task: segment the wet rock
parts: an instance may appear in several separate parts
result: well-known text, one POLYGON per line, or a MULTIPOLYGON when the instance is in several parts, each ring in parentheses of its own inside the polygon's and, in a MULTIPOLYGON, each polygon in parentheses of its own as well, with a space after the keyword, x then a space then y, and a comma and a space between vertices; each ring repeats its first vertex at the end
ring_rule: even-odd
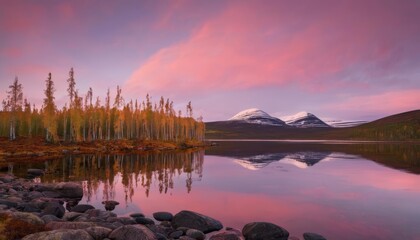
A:
POLYGON ((167 227, 171 227, 172 229, 172 225, 171 222, 167 221, 163 221, 159 224, 162 226, 167 227))
POLYGON ((205 234, 201 231, 194 229, 189 229, 188 231, 187 229, 186 235, 197 240, 204 240, 205 238, 205 234))
POLYGON ((153 212, 153 217, 158 221, 172 221, 173 217, 173 215, 171 213, 167 212, 155 212, 154 214, 153 212))
POLYGON ((150 229, 152 232, 161 234, 165 236, 165 237, 169 236, 170 233, 174 232, 174 229, 171 227, 167 227, 159 225, 149 225, 151 224, 145 226, 150 229))
POLYGON ((53 221, 46 224, 46 228, 55 230, 58 229, 83 229, 96 226, 95 223, 89 222, 61 222, 53 221))
POLYGON ((178 231, 180 230, 172 232, 169 236, 171 238, 177 239, 179 238, 184 234, 183 231, 178 231))
POLYGON ((83 196, 83 189, 81 185, 77 183, 71 182, 63 182, 56 184, 56 186, 54 187, 54 191, 60 194, 60 197, 67 198, 82 198, 83 196))
POLYGON ((289 235, 289 232, 283 228, 274 224, 266 222, 252 222, 254 223, 249 223, 244 226, 242 230, 242 233, 246 240, 257 240, 261 239, 272 240, 287 240, 289 235))
POLYGON ((155 224, 153 220, 148 218, 142 217, 137 217, 139 218, 135 218, 136 223, 144 225, 153 224, 155 224))
POLYGON ((178 239, 181 240, 195 240, 195 239, 188 236, 182 236, 178 239))
POLYGON ((91 209, 95 209, 92 205, 86 204, 81 204, 77 205, 71 208, 71 212, 75 212, 82 213, 86 212, 86 211, 91 209))
POLYGON ((159 233, 155 233, 155 235, 157 239, 158 240, 167 240, 167 237, 164 235, 159 233))
POLYGON ((76 219, 77 218, 82 215, 82 213, 74 212, 65 212, 65 213, 62 219, 66 221, 72 221, 76 219))
POLYGON ((15 208, 18 210, 24 212, 41 212, 41 210, 38 206, 37 204, 33 203, 19 203, 17 207, 15 208))
POLYGON ((83 230, 67 230, 61 229, 59 230, 55 230, 51 231, 41 232, 29 235, 24 237, 22 240, 40 240, 38 239, 47 240, 58 240, 56 239, 65 240, 76 240, 74 239, 81 240, 93 240, 93 239, 90 234, 83 230))
POLYGON ((44 175, 44 171, 41 169, 28 169, 27 172, 28 175, 37 176, 39 176, 44 175))
POLYGON ((131 216, 129 217, 135 218, 140 217, 144 217, 146 216, 142 213, 134 213, 129 215, 131 216))
POLYGON ((320 235, 316 233, 307 232, 303 234, 304 239, 307 240, 326 240, 326 238, 321 235, 320 235))
POLYGON ((118 216, 114 213, 108 211, 104 211, 99 209, 90 209, 85 212, 89 218, 96 217, 105 219, 109 217, 116 217, 118 216))
POLYGON ((15 190, 16 189, 11 188, 9 190, 8 188, 8 193, 12 195, 15 195, 19 193, 15 190))
POLYGON ((38 191, 32 191, 30 192, 26 195, 27 198, 32 199, 36 199, 41 198, 46 196, 42 193, 38 191))
POLYGON ((186 232, 190 229, 186 227, 179 227, 175 229, 178 230, 183 231, 184 234, 186 234, 186 232))
POLYGON ((99 226, 111 229, 112 230, 114 230, 122 226, 125 226, 122 223, 118 222, 108 223, 110 222, 97 222, 96 225, 99 226))
POLYGON ((65 212, 65 208, 60 204, 56 202, 48 202, 45 207, 42 211, 41 214, 44 215, 53 215, 59 218, 61 218, 63 217, 65 212))
POLYGON ((57 216, 51 215, 45 215, 40 218, 46 223, 44 224, 46 224, 50 222, 56 221, 58 222, 63 221, 62 219, 55 217, 57 216))
POLYGON ((0 199, 0 203, 1 205, 5 205, 9 208, 13 208, 17 207, 18 203, 14 201, 4 199, 0 199))
POLYGON ((89 233, 94 240, 101 240, 105 238, 110 234, 112 230, 108 228, 100 227, 91 227, 84 229, 84 230, 89 233))
POLYGON ((116 240, 157 240, 157 238, 153 232, 151 231, 146 227, 142 225, 125 225, 114 230, 110 233, 108 237, 111 239, 116 240))
POLYGON ((190 211, 181 211, 175 215, 172 221, 172 225, 176 228, 181 227, 185 227, 199 230, 203 232, 204 233, 208 233, 213 231, 217 231, 223 228, 223 226, 220 221, 214 219, 210 217, 197 213, 190 211))
POLYGON ((6 214, 12 218, 22 221, 32 224, 44 225, 44 221, 39 217, 31 213, 19 212, 10 212, 6 214))
POLYGON ((233 232, 231 232, 227 231, 229 232, 224 232, 216 234, 210 237, 210 240, 242 240, 241 236, 233 232))
POLYGON ((125 225, 135 224, 137 223, 134 219, 127 217, 110 217, 106 219, 108 220, 107 221, 112 223, 113 222, 119 222, 125 225))
POLYGON ((111 200, 107 200, 109 201, 103 201, 102 204, 104 204, 105 210, 110 211, 114 210, 117 205, 119 205, 119 202, 111 200))
POLYGON ((12 182, 15 178, 14 176, 8 175, 0 175, 0 181, 2 181, 4 183, 8 183, 12 182))
POLYGON ((42 194, 46 197, 53 198, 57 198, 61 197, 61 194, 57 192, 53 191, 43 191, 42 194))

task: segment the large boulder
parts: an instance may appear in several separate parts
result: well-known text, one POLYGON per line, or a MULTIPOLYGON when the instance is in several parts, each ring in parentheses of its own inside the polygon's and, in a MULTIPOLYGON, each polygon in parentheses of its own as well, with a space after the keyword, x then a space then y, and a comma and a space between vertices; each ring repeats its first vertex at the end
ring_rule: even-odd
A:
POLYGON ((63 206, 57 202, 48 202, 45 207, 42 211, 41 214, 44 215, 53 215, 59 218, 61 218, 64 216, 65 210, 64 206, 63 206))
POLYGON ((304 239, 307 240, 326 240, 326 238, 321 235, 320 235, 316 233, 307 232, 303 234, 304 239))
POLYGON ((39 176, 44 175, 44 171, 41 169, 28 169, 27 172, 28 175, 33 176, 39 176))
POLYGON ((153 212, 153 217, 158 221, 172 221, 173 217, 173 215, 171 213, 167 212, 155 212, 154 214, 153 212))
POLYGON ((61 222, 53 221, 46 224, 46 228, 55 230, 60 229, 83 229, 96 226, 96 224, 91 222, 61 222))
POLYGON ((80 204, 78 205, 77 205, 71 208, 71 212, 83 213, 90 209, 95 209, 92 205, 86 204, 80 204))
POLYGON ((102 204, 104 204, 105 210, 110 211, 114 210, 117 205, 119 205, 119 202, 113 200, 109 200, 107 201, 103 201, 102 204))
POLYGON ((204 233, 209 233, 209 232, 221 230, 223 226, 220 221, 216 220, 212 218, 195 212, 189 211, 182 211, 178 213, 177 213, 172 220, 172 224, 175 229, 179 227, 185 227, 199 230, 203 232, 204 233))
POLYGON ((81 240, 94 240, 90 234, 83 230, 75 230, 59 229, 61 230, 46 231, 28 235, 23 238, 22 240, 40 240, 38 239, 47 240, 58 240, 56 239, 63 240, 76 240, 74 239, 81 240))
POLYGON ((266 222, 253 222, 245 225, 242 230, 242 233, 246 240, 258 240, 262 239, 267 240, 287 240, 289 235, 289 232, 283 228, 274 224, 266 222))
POLYGON ((67 198, 82 198, 83 196, 83 189, 81 185, 77 183, 73 182, 61 182, 57 184, 56 184, 54 188, 54 191, 60 194, 60 197, 67 198))
POLYGON ((209 240, 242 240, 242 238, 237 234, 233 232, 223 232, 216 234, 212 236, 211 236, 209 240))
POLYGON ((197 240, 204 240, 205 238, 205 234, 202 232, 198 230, 194 229, 189 229, 188 231, 187 229, 186 235, 197 240))
POLYGON ((110 235, 109 233, 109 238, 113 240, 157 240, 157 238, 153 232, 146 227, 142 225, 126 225, 113 230, 110 235))
POLYGON ((32 224, 39 225, 43 225, 44 223, 44 222, 41 218, 36 215, 31 213, 21 212, 8 212, 7 215, 12 218, 22 221, 32 224))
POLYGON ((91 235, 93 239, 97 240, 101 240, 105 238, 110 234, 112 230, 108 228, 100 227, 90 227, 85 229, 83 229, 91 235))

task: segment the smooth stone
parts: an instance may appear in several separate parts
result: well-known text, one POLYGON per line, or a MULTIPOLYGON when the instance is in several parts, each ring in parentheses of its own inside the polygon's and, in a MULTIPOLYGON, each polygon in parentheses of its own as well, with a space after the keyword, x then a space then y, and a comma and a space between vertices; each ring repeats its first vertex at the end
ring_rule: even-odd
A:
POLYGON ((44 215, 53 215, 59 218, 61 218, 63 217, 65 212, 65 208, 60 204, 56 202, 48 202, 45 207, 42 211, 41 214, 44 215))
POLYGON ((26 212, 41 212, 41 210, 38 206, 37 204, 33 203, 21 203, 15 208, 19 210, 19 211, 26 212))
POLYGON ((135 224, 137 223, 134 219, 127 217, 110 217, 106 219, 108 220, 107 221, 112 223, 113 222, 119 222, 125 225, 135 224))
POLYGON ((155 212, 154 214, 153 212, 153 217, 158 221, 172 221, 173 218, 173 214, 168 212, 155 212))
POLYGON ((27 172, 27 174, 35 176, 39 176, 44 175, 44 171, 41 169, 28 169, 27 172))
POLYGON ((18 203, 17 202, 3 199, 0 199, 0 203, 1 205, 5 205, 9 208, 13 208, 17 207, 18 203))
POLYGON ((57 198, 61 197, 61 194, 57 192, 53 191, 43 191, 42 194, 46 197, 53 198, 57 198))
POLYGON ((242 238, 237 234, 233 232, 223 232, 221 233, 216 234, 212 236, 211 236, 209 240, 242 240, 242 238))
POLYGON ((8 183, 12 182, 15 178, 15 177, 8 175, 4 175, 0 176, 0 181, 2 181, 4 183, 8 183))
POLYGON ((119 202, 111 200, 107 200, 109 201, 104 201, 101 203, 105 205, 105 209, 108 211, 110 211, 114 210, 116 206, 120 204, 119 202))
POLYGON ((289 236, 289 232, 283 228, 274 224, 266 222, 253 222, 245 225, 242 230, 242 233, 246 240, 257 240, 261 239, 270 240, 287 240, 289 236))
POLYGON ((82 185, 74 182, 59 182, 61 183, 57 183, 54 188, 54 191, 59 193, 60 195, 60 197, 67 198, 82 198, 83 196, 83 190, 82 185))
POLYGON ((125 226, 122 223, 118 222, 108 223, 110 222, 97 222, 96 225, 99 226, 111 229, 112 230, 114 230, 122 226, 125 226))
POLYGON ((145 217, 146 216, 142 213, 135 213, 128 215, 133 218, 141 217, 145 217))
POLYGON ((90 227, 95 227, 96 225, 95 223, 89 222, 62 222, 52 221, 54 222, 50 222, 45 226, 49 229, 54 229, 52 230, 61 229, 84 229, 90 227))
POLYGON ((10 212, 6 214, 8 215, 8 216, 15 219, 26 222, 31 224, 42 225, 44 224, 44 222, 41 218, 36 215, 31 213, 21 212, 10 212))
POLYGON ((27 197, 30 199, 36 199, 41 198, 46 196, 42 193, 37 191, 32 191, 28 193, 27 197))
POLYGON ((77 230, 59 229, 61 230, 57 230, 42 232, 36 233, 25 236, 22 240, 41 240, 39 239, 46 240, 77 240, 94 240, 91 236, 90 234, 83 230, 77 230))
POLYGON ((173 232, 168 236, 171 238, 177 239, 179 238, 184 234, 183 231, 180 231, 178 230, 173 232))
POLYGON ((62 219, 55 217, 57 216, 51 215, 45 215, 40 218, 44 221, 45 225, 46 224, 50 222, 55 221, 60 222, 58 221, 63 221, 62 219))
POLYGON ((66 221, 72 221, 76 219, 77 218, 82 215, 82 213, 74 212, 65 212, 65 213, 62 219, 66 221))
POLYGON ((172 226, 171 222, 167 221, 163 221, 159 224, 162 226, 167 227, 172 227, 172 226))
POLYGON ((321 235, 316 233, 307 232, 303 234, 304 239, 307 240, 326 240, 326 238, 321 235))
POLYGON ((114 230, 110 233, 108 237, 111 239, 116 240, 157 240, 157 238, 153 232, 143 225, 138 224, 136 225, 126 225, 118 228, 114 230))
POLYGON ((167 237, 164 235, 160 233, 155 233, 157 240, 167 240, 167 237))
POLYGON ((188 231, 187 229, 186 235, 197 240, 204 240, 205 238, 205 234, 201 231, 194 229, 189 229, 188 231))
POLYGON ((148 218, 142 217, 137 217, 139 218, 135 218, 136 223, 144 225, 151 224, 155 224, 153 220, 148 218))
POLYGON ((9 188, 8 191, 8 193, 14 195, 18 194, 18 193, 15 189, 11 188, 9 188))
POLYGON ((181 240, 195 240, 195 239, 188 236, 182 236, 178 239, 181 240))
POLYGON ((221 230, 223 226, 220 221, 216 220, 212 218, 195 212, 189 211, 181 211, 175 215, 172 221, 172 225, 176 228, 181 227, 185 227, 202 231, 204 233, 209 233, 209 232, 221 230))
POLYGON ((183 227, 179 227, 175 229, 178 230, 183 231, 184 234, 186 234, 186 232, 191 228, 183 227))
POLYGON ((117 217, 117 214, 113 213, 114 212, 105 211, 98 209, 90 209, 85 212, 89 218, 94 217, 96 217, 106 219, 109 217, 117 217))
POLYGON ((71 212, 85 213, 86 211, 91 209, 95 209, 92 205, 86 204, 81 204, 77 205, 71 208, 71 212))
POLYGON ((111 229, 103 227, 89 227, 85 229, 83 229, 91 235, 93 239, 97 240, 101 240, 107 237, 112 231, 111 229))
POLYGON ((145 226, 151 230, 151 231, 155 233, 159 233, 165 236, 166 237, 170 235, 170 233, 174 232, 174 229, 171 227, 166 227, 159 225, 150 224, 145 226))

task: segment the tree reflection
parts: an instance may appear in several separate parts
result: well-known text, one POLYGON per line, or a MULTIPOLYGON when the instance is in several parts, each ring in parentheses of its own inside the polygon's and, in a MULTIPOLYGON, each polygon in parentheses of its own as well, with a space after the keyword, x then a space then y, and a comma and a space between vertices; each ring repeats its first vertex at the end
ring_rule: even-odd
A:
MULTIPOLYGON (((141 187, 144 191, 146 196, 149 195, 152 183, 155 183, 158 187, 159 193, 164 194, 168 193, 168 190, 174 188, 174 177, 184 175, 186 179, 185 185, 189 194, 192 188, 193 180, 201 180, 203 171, 204 151, 199 151, 187 150, 189 151, 169 152, 159 152, 140 155, 69 155, 60 160, 54 160, 46 161, 43 167, 46 173, 40 180, 48 183, 64 181, 81 181, 83 185, 84 195, 89 203, 93 196, 97 195, 101 183, 103 187, 103 200, 110 200, 116 198, 116 185, 118 180, 121 180, 124 191, 126 201, 131 201, 135 191, 141 187)), ((26 172, 22 168, 21 173, 26 172)))

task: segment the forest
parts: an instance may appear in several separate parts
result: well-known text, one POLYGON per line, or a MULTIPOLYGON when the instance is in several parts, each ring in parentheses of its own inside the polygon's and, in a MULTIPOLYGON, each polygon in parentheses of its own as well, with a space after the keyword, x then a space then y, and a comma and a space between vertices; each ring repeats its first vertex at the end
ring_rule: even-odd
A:
POLYGON ((50 72, 45 81, 44 97, 42 106, 38 109, 24 97, 22 85, 16 77, 8 89, 6 98, 2 102, 2 109, 0 113, 0 136, 14 140, 18 137, 43 137, 48 142, 54 143, 61 142, 81 142, 101 140, 118 140, 123 139, 169 141, 171 142, 204 141, 205 125, 200 116, 197 120, 193 118, 193 110, 191 102, 187 104, 184 116, 181 110, 177 112, 172 101, 161 97, 158 103, 153 103, 148 93, 142 102, 138 99, 126 101, 122 95, 122 89, 117 86, 115 95, 112 99, 109 88, 102 105, 100 97, 94 98, 92 87, 85 94, 81 94, 76 88, 75 73, 71 67, 67 81, 68 102, 60 109, 56 106, 54 94, 56 89, 50 72))

